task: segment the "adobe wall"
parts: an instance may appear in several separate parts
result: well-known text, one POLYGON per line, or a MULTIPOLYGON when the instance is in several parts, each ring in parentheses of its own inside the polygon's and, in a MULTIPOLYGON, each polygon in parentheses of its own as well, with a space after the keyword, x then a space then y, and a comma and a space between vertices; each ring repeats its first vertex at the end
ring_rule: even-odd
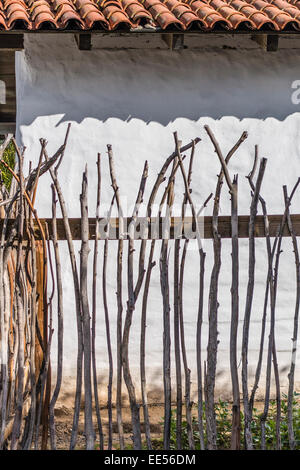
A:
MULTIPOLYGON (((215 133, 224 152, 228 151, 245 129, 250 135, 230 163, 231 174, 239 173, 239 214, 249 214, 250 192, 246 176, 252 167, 254 146, 258 142, 260 156, 269 158, 262 193, 267 202, 269 213, 283 213, 282 185, 287 184, 290 190, 300 173, 300 108, 291 101, 293 81, 300 79, 300 51, 293 39, 282 40, 276 53, 264 53, 250 37, 213 39, 205 36, 187 39, 188 49, 170 52, 160 38, 137 39, 96 37, 93 51, 79 51, 72 35, 26 34, 24 52, 17 53, 16 61, 18 141, 28 147, 27 159, 36 163, 39 156, 39 137, 48 139, 48 151, 50 155, 62 144, 68 123, 72 123, 68 147, 59 172, 70 217, 80 216, 79 196, 82 174, 86 161, 89 169, 90 217, 95 213, 96 163, 97 151, 102 153, 102 212, 111 201, 111 192, 105 144, 113 144, 117 176, 126 213, 130 216, 145 159, 150 163, 145 201, 164 159, 174 150, 172 131, 176 130, 184 143, 198 136, 202 139, 196 150, 192 187, 195 202, 199 206, 214 189, 220 165, 203 127, 207 123, 215 133)), ((291 242, 284 239, 276 314, 276 339, 282 383, 286 384, 291 351, 291 343, 295 298, 295 267, 291 242)), ((158 242, 149 299, 147 330, 147 370, 150 401, 162 401, 162 305, 159 276, 159 246, 158 242)), ((224 240, 219 290, 219 353, 217 391, 226 397, 230 389, 229 358, 229 324, 231 311, 230 282, 231 257, 230 240, 224 240)), ((64 392, 73 390, 75 374, 77 343, 75 314, 71 272, 66 245, 63 241, 61 248, 64 287, 65 353, 64 392)), ((195 336, 197 315, 199 262, 195 244, 191 243, 187 261, 184 289, 186 339, 194 392, 195 388, 195 336)), ((267 267, 265 241, 260 238, 257 242, 256 280, 250 337, 250 373, 257 360, 267 267)), ((104 399, 107 380, 107 356, 100 275, 98 300, 97 341, 99 380, 104 399)), ((111 242, 108 271, 109 304, 112 340, 116 345, 116 242, 111 242)), ((139 383, 139 346, 141 303, 139 298, 133 320, 130 349, 131 364, 135 379, 139 383)), ((247 240, 240 240, 240 338, 245 304, 248 261, 247 240)), ((37 206, 41 217, 51 215, 50 179, 45 175, 40 182, 37 206)), ((212 265, 211 241, 205 241, 207 255, 203 337, 203 359, 206 359, 208 286, 212 265)), ((230 208, 228 191, 224 186, 221 204, 221 215, 229 214, 230 208)), ((299 194, 294 201, 291 211, 299 213, 299 194)), ((178 181, 177 198, 181 197, 183 190, 182 182, 178 181)), ((126 269, 124 275, 124 312, 126 303, 126 269)), ((51 364, 55 370, 55 337, 51 364)), ((100 244, 99 273, 102 268, 102 244, 100 244)), ((173 247, 171 242, 170 269, 172 273, 173 247)), ((206 213, 211 214, 212 203, 206 213)), ((300 386, 299 365, 297 379, 300 386)), ((172 367, 173 378, 176 370, 172 367)))

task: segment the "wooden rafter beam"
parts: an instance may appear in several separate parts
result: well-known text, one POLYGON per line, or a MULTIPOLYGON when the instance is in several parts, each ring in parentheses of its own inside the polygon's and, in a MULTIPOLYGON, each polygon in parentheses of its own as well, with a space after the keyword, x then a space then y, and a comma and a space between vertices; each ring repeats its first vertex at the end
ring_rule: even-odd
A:
POLYGON ((24 49, 24 35, 22 34, 4 34, 0 33, 0 52, 3 51, 19 51, 24 49))
MULTIPOLYGON (((191 230, 193 221, 192 217, 185 217, 184 222, 184 228, 182 231, 181 218, 175 217, 171 217, 170 239, 174 239, 174 232, 179 236, 179 233, 183 233, 186 238, 196 238, 193 236, 189 236, 189 231, 191 230)), ((199 217, 199 224, 201 235, 204 239, 212 239, 212 216, 199 217)), ((219 232, 222 238, 231 238, 231 220, 230 216, 220 216, 218 219, 219 232)), ((238 231, 239 238, 248 238, 249 234, 249 216, 242 215, 238 217, 238 231)), ((156 239, 162 239, 164 231, 164 225, 167 219, 163 218, 160 219, 152 218, 149 226, 149 230, 155 228, 157 234, 156 239)), ((72 236, 74 240, 81 240, 81 218, 71 218, 69 219, 72 236)), ((269 215, 269 231, 271 237, 275 237, 279 226, 282 219, 282 215, 269 215)), ((109 239, 114 240, 119 238, 118 227, 119 229, 119 218, 110 218, 110 228, 109 239)), ((256 219, 255 228, 255 237, 265 237, 263 216, 259 215, 256 219)), ((300 214, 292 214, 291 218, 295 235, 300 237, 300 214)), ((58 240, 66 240, 63 219, 57 219, 58 240)), ((96 222, 95 218, 89 218, 89 239, 93 240, 95 236, 95 232, 96 222)), ((138 218, 137 221, 135 239, 141 239, 136 233, 141 233, 142 225, 147 223, 147 218, 138 218)), ((106 238, 106 232, 107 220, 102 218, 100 221, 100 239, 106 238)), ((40 219, 43 228, 47 225, 51 237, 52 219, 40 219)), ((37 239, 41 239, 37 224, 35 221, 35 235, 37 239)), ((125 218, 124 219, 125 233, 131 218, 125 218)), ((289 236, 289 232, 286 226, 282 236, 289 236)), ((0 231, 4 221, 0 220, 0 231)), ((14 220, 9 220, 10 225, 14 220)), ((149 240, 152 236, 149 234, 149 240)))
POLYGON ((83 33, 79 33, 81 34, 75 34, 75 39, 79 50, 86 51, 90 50, 92 49, 92 45, 91 34, 83 33))
POLYGON ((184 34, 177 34, 169 33, 165 33, 161 35, 162 39, 167 45, 170 50, 179 50, 184 48, 184 34))
POLYGON ((252 40, 254 40, 264 51, 269 52, 274 52, 278 50, 279 39, 279 35, 265 34, 258 34, 256 35, 252 35, 252 40))

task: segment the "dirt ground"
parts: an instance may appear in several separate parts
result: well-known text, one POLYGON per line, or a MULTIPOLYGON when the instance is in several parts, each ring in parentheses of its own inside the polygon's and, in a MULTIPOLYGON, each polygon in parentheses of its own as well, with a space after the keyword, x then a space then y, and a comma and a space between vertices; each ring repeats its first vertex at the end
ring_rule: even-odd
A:
MULTIPOLYGON (((68 450, 71 436, 73 415, 73 410, 63 405, 61 405, 55 409, 55 416, 57 440, 57 450, 68 450)), ((162 437, 162 432, 163 428, 161 423, 164 415, 164 409, 162 405, 155 405, 149 405, 149 409, 151 437, 153 441, 159 441, 162 437)), ((122 408, 123 427, 124 431, 125 445, 132 445, 131 432, 131 415, 129 406, 122 408)), ((82 411, 79 422, 79 429, 76 449, 80 450, 85 448, 84 425, 83 411, 82 411)), ((101 411, 101 417, 103 428, 105 442, 105 446, 107 444, 108 428, 108 424, 107 409, 102 408, 101 411)), ((119 447, 119 443, 116 420, 116 410, 113 408, 113 447, 117 450, 119 447)), ((97 431, 96 448, 99 444, 99 435, 97 431)), ((142 423, 142 432, 144 431, 144 427, 142 423)))
MULTIPOLYGON (((57 450, 68 450, 71 436, 73 420, 73 409, 62 404, 55 408, 55 417, 57 441, 57 450)), ((161 404, 149 404, 149 413, 151 437, 153 444, 153 448, 160 449, 163 435, 163 426, 164 406, 161 404)), ((122 412, 125 446, 132 446, 131 419, 130 407, 123 407, 122 412)), ((80 416, 76 449, 81 450, 85 450, 84 423, 84 410, 82 409, 80 416)), ((108 427, 108 423, 107 408, 101 407, 101 417, 103 429, 105 446, 107 445, 108 427)), ((116 411, 114 407, 113 412, 113 448, 119 450, 119 442, 116 419, 116 411)), ((96 448, 99 448, 99 435, 96 429, 96 420, 94 420, 96 435, 96 448)), ((263 402, 257 401, 254 406, 258 410, 263 410, 263 402)), ((195 406, 193 410, 193 415, 197 418, 197 407, 195 406)), ((144 426, 142 422, 141 427, 142 433, 144 433, 144 426)), ((143 442, 145 442, 145 434, 142 435, 143 442)), ((141 412, 141 422, 142 420, 142 409, 141 412)))

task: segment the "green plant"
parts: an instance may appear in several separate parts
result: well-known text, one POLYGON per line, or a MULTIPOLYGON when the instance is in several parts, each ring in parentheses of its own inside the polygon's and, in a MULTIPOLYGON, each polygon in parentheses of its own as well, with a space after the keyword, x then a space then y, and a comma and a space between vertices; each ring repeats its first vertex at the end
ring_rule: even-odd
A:
POLYGON ((215 405, 216 418, 217 430, 217 446, 220 448, 225 448, 230 447, 231 420, 230 408, 227 402, 220 399, 215 405))
MULTIPOLYGON (((10 142, 10 143, 4 152, 3 156, 3 160, 8 164, 10 168, 14 169, 15 167, 15 151, 14 146, 12 142, 10 142)), ((8 169, 3 166, 5 165, 1 165, 0 170, 1 168, 1 178, 7 189, 8 191, 10 188, 11 183, 12 179, 12 176, 8 169)), ((2 144, 2 141, 0 141, 0 144, 2 144)))
MULTIPOLYGON (((217 430, 217 445, 219 449, 229 449, 231 436, 231 405, 228 401, 219 400, 215 406, 217 430)), ((268 416, 266 423, 266 446, 268 450, 272 450, 276 449, 276 401, 271 399, 268 416)), ((281 445, 283 450, 289 450, 288 427, 288 408, 287 397, 284 393, 281 402, 281 412, 280 427, 281 445)), ((295 391, 293 403, 293 424, 295 437, 296 449, 300 450, 300 394, 295 391)), ((251 426, 254 449, 260 449, 261 445, 261 417, 262 413, 256 408, 254 408, 251 426)), ((171 449, 176 450, 176 410, 172 410, 171 421, 171 449)), ((193 433, 196 449, 200 449, 200 441, 197 421, 196 417, 193 417, 193 433)), ((182 449, 188 449, 187 423, 183 419, 182 426, 182 449)), ((242 448, 243 446, 244 420, 243 411, 241 413, 241 426, 242 448)), ((206 424, 205 417, 205 406, 203 419, 204 429, 206 424)))
MULTIPOLYGON (((176 442, 176 410, 172 410, 171 415, 171 431, 170 446, 171 450, 175 450, 177 449, 176 442)), ((182 432, 181 436, 182 440, 182 447, 183 449, 187 449, 189 448, 188 444, 187 421, 183 419, 182 424, 182 432)), ((193 434, 195 442, 196 449, 200 449, 200 440, 197 425, 197 421, 195 417, 192 418, 193 430, 193 434)))
MULTIPOLYGON (((287 395, 283 394, 283 398, 281 402, 281 416, 280 427, 281 443, 282 449, 287 450, 289 449, 288 428, 288 406, 287 395)), ((299 400, 300 394, 295 392, 293 402, 293 427, 294 431, 296 448, 300 450, 300 404, 299 400)), ((268 423, 269 425, 268 429, 269 433, 269 442, 270 448, 274 448, 276 440, 276 402, 272 400, 271 407, 271 418, 268 423)))

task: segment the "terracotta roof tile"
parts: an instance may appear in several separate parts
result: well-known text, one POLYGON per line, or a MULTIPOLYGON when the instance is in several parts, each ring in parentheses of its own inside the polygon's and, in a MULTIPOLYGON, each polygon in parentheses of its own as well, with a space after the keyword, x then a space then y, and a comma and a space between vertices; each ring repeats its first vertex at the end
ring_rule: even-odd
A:
POLYGON ((152 16, 150 12, 142 5, 142 3, 137 0, 121 0, 121 4, 125 12, 128 16, 130 18, 131 22, 137 25, 144 25, 152 21, 152 16))
POLYGON ((83 29, 88 29, 92 28, 97 24, 102 27, 106 29, 108 28, 108 22, 103 13, 101 12, 96 4, 90 0, 73 0, 73 4, 81 19, 83 24, 83 29))
POLYGON ((76 9, 73 3, 69 0, 54 0, 53 7, 55 15, 55 19, 57 23, 63 28, 67 27, 68 25, 73 23, 75 27, 76 26, 84 29, 85 25, 84 21, 76 9))
POLYGON ((300 0, 156 0, 0 0, 0 30, 33 30, 46 29, 66 30, 88 30, 93 29, 104 30, 133 29, 141 27, 156 28, 163 30, 177 29, 184 31, 189 29, 209 31, 214 30, 221 30, 234 31, 239 30, 300 31, 300 0))

